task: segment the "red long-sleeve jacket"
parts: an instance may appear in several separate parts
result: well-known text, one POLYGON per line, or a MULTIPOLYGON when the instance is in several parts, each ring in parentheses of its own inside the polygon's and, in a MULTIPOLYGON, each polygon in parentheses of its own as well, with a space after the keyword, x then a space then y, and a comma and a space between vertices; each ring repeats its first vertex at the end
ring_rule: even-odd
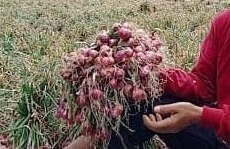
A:
POLYGON ((201 49, 200 55, 195 67, 193 68, 191 72, 186 72, 180 69, 168 69, 168 74, 165 79, 167 79, 165 86, 165 91, 169 94, 176 95, 181 98, 191 100, 196 100, 201 99, 208 102, 217 101, 218 105, 218 109, 208 107, 204 106, 202 115, 200 123, 204 126, 209 127, 214 129, 218 135, 226 141, 230 143, 230 10, 226 10, 218 15, 212 22, 211 28, 209 33, 202 44, 201 49))

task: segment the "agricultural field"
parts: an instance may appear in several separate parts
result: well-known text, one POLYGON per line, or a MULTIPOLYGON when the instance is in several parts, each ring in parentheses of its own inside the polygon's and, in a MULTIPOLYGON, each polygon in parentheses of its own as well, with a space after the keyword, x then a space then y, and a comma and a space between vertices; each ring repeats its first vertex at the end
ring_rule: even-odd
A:
POLYGON ((60 68, 63 54, 85 45, 94 41, 96 35, 100 30, 110 28, 115 22, 129 22, 141 28, 151 31, 156 31, 164 42, 167 47, 166 56, 169 63, 187 70, 191 69, 198 55, 200 44, 207 33, 212 19, 216 13, 222 11, 230 6, 230 0, 145 0, 141 1, 133 0, 128 0, 124 1, 120 0, 61 0, 0 0, 0 148, 11 148, 7 146, 13 146, 13 149, 25 149, 52 148, 57 149, 61 148, 74 138, 76 138, 76 128, 68 128, 66 124, 58 120, 55 115, 60 94, 61 88, 63 82, 60 75, 60 68))

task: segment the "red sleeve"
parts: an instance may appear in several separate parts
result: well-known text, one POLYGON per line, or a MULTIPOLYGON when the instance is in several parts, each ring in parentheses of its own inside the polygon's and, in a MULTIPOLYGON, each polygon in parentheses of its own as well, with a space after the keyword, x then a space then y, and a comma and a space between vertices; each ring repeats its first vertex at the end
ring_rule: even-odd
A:
POLYGON ((201 50, 199 58, 196 65, 192 70, 191 72, 187 72, 181 69, 174 69, 176 68, 166 70, 166 72, 162 73, 166 83, 165 82, 164 88, 166 93, 170 95, 176 96, 183 99, 192 100, 196 100, 201 99, 205 101, 214 101, 216 98, 215 92, 215 88, 216 68, 217 50, 215 41, 216 41, 214 38, 216 33, 215 32, 215 27, 212 23, 211 29, 208 35, 204 41, 201 47, 201 50))
POLYGON ((222 109, 218 109, 207 107, 206 106, 203 108, 203 112, 200 123, 204 126, 210 128, 214 129, 216 131, 217 135, 221 137, 221 138, 227 142, 230 142, 230 106, 228 105, 223 105, 222 109))
MULTIPOLYGON (((218 84, 219 88, 219 92, 223 92, 221 93, 226 95, 222 96, 221 95, 221 99, 218 99, 219 108, 221 108, 222 109, 217 109, 206 107, 203 108, 203 113, 201 119, 201 124, 207 127, 213 128, 219 136, 227 142, 230 143, 230 107, 229 102, 230 98, 228 88, 221 88, 222 84, 218 84)), ((225 46, 229 46, 229 44, 228 45, 224 44, 225 43, 229 43, 229 36, 229 32, 227 34, 227 30, 229 31, 230 19, 230 9, 227 9, 227 11, 224 11, 217 20, 218 22, 218 30, 222 32, 223 33, 218 35, 223 38, 222 39, 226 39, 228 40, 223 40, 225 42, 224 43, 221 42, 220 43, 220 45, 225 46)), ((225 69, 229 70, 229 57, 224 56, 222 60, 222 62, 226 60, 228 66, 225 65, 225 69)), ((218 79, 226 80, 226 84, 229 84, 228 75, 227 76, 227 78, 220 78, 218 79)), ((229 71, 226 71, 224 74, 229 74, 229 71)), ((219 42, 220 41, 222 41, 221 38, 219 38, 219 42)), ((229 47, 225 49, 229 50, 229 47)))

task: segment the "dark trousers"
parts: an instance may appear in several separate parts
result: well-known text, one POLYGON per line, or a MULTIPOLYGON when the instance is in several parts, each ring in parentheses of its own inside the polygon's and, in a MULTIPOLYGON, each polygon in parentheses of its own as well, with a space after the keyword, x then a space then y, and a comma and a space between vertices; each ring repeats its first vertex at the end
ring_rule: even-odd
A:
MULTIPOLYGON (((179 132, 174 134, 158 134, 160 137, 167 145, 170 149, 230 149, 230 147, 228 147, 218 139, 213 130, 208 129, 204 128, 197 124, 194 124, 179 132)), ((155 135, 156 133, 153 132, 147 129, 143 124, 142 115, 152 113, 154 105, 144 106, 143 106, 138 114, 135 114, 137 111, 136 107, 131 105, 131 107, 129 119, 129 127, 134 130, 135 130, 135 132, 131 132, 124 127, 121 127, 120 133, 121 137, 115 133, 113 134, 112 134, 110 143, 108 149, 143 149, 142 144, 147 141, 155 135)), ((161 104, 166 104, 178 102, 175 98, 171 98, 168 96, 163 96, 161 97, 163 98, 156 102, 156 105, 161 104)))

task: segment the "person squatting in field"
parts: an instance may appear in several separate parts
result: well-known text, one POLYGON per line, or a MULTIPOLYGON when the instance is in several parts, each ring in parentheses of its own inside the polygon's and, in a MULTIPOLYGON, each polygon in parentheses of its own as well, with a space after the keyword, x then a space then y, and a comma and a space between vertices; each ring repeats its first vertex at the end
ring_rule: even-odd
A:
MULTIPOLYGON (((154 134, 158 134, 166 143, 169 148, 174 149, 215 149, 230 148, 228 144, 230 141, 230 80, 228 77, 230 76, 230 10, 228 9, 218 14, 212 22, 210 30, 201 47, 200 55, 195 67, 193 68, 191 72, 187 72, 180 69, 169 69, 162 73, 162 78, 166 80, 165 87, 164 85, 165 94, 154 109, 154 115, 151 109, 146 113, 141 113, 130 119, 130 124, 132 129, 137 130, 133 133, 121 128, 121 134, 123 137, 123 141, 128 149, 133 149, 135 145, 138 145, 150 139, 154 134)), ((84 149, 93 147, 90 138, 81 136, 65 149, 84 149)), ((114 134, 111 138, 109 149, 122 149, 123 147, 121 142, 118 137, 114 134)))

